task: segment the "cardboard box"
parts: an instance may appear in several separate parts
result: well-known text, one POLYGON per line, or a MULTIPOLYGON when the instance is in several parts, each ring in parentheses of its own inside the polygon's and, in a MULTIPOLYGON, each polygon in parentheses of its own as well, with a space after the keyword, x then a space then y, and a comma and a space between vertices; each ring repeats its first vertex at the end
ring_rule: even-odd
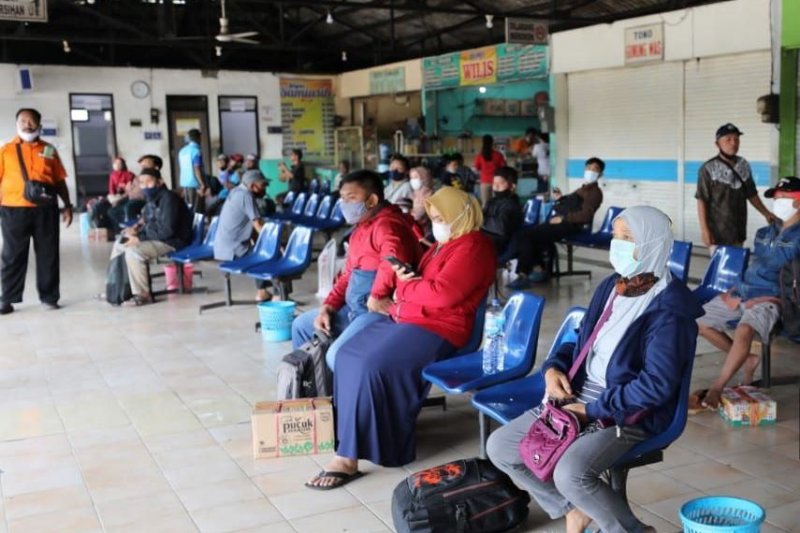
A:
POLYGON ((505 100, 505 116, 520 116, 520 112, 521 102, 520 100, 505 100))
POLYGON ((484 99, 482 102, 482 114, 488 116, 505 116, 505 100, 499 99, 484 99))
POLYGON ((521 103, 520 115, 527 117, 534 117, 538 116, 538 111, 536 103, 533 99, 528 100, 522 100, 521 103))
POLYGON ((759 389, 750 385, 723 389, 720 414, 729 424, 735 427, 768 425, 776 423, 777 407, 776 402, 759 389))
POLYGON ((255 458, 268 458, 325 453, 334 451, 334 426, 332 400, 327 397, 278 401, 260 402, 255 405, 251 418, 253 442, 253 451, 255 458))

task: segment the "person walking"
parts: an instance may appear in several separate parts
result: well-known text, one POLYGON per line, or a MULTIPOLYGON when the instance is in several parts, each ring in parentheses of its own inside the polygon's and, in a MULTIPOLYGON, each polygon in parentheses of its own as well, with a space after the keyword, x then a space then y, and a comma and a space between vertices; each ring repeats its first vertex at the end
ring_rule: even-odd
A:
POLYGON ((178 156, 180 176, 180 183, 183 199, 192 210, 196 212, 203 212, 204 207, 202 205, 206 187, 206 183, 203 171, 203 167, 202 150, 200 146, 201 136, 201 132, 197 129, 192 129, 187 132, 186 139, 187 143, 181 149, 178 156))
POLYGON ((13 304, 22 302, 28 261, 30 240, 33 239, 37 268, 37 288, 40 301, 46 310, 59 309, 60 292, 58 198, 64 203, 62 218, 67 228, 72 222, 73 211, 66 182, 66 173, 56 149, 50 144, 41 140, 41 115, 36 109, 22 108, 16 114, 17 137, 0 148, 0 216, 3 238, 1 279, 2 283, 2 296, 0 300, 0 316, 14 312, 13 304))

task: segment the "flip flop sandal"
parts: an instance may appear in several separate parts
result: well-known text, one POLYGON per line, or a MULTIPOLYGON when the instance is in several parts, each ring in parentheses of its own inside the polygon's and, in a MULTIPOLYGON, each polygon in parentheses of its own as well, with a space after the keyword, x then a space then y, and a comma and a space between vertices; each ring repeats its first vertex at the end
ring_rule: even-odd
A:
POLYGON ((331 478, 336 480, 334 483, 326 486, 319 486, 308 482, 304 485, 311 489, 325 491, 339 488, 363 476, 364 474, 358 471, 352 474, 348 474, 343 472, 330 472, 323 470, 318 475, 315 481, 327 478, 331 478))

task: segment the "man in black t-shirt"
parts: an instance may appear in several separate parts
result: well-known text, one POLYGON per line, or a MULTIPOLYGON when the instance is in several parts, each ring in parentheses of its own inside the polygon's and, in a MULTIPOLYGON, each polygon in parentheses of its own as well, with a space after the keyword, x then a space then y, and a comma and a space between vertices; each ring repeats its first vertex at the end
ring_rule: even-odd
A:
POLYGON ((748 201, 771 223, 778 219, 764 205, 758 196, 750 165, 746 159, 738 156, 741 132, 735 125, 728 123, 719 128, 716 133, 716 145, 719 150, 718 155, 704 163, 699 170, 695 197, 697 201, 699 223, 703 242, 712 253, 718 245, 743 246, 746 236, 748 201))
POLYGON ((305 173, 305 168, 302 162, 303 154, 302 150, 296 148, 291 150, 290 158, 291 162, 291 167, 287 168, 283 162, 280 163, 280 181, 288 182, 289 190, 298 194, 305 191, 307 187, 305 173))

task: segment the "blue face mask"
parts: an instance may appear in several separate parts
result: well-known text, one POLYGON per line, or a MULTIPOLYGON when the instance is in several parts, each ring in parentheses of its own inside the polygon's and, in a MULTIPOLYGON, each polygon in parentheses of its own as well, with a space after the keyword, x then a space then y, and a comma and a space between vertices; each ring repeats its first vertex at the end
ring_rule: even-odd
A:
POLYGON ((612 239, 610 244, 609 259, 611 264, 617 273, 624 277, 629 277, 633 275, 640 265, 640 262, 634 258, 635 243, 619 239, 612 239))
POLYGON ((141 191, 147 201, 150 201, 155 198, 156 195, 158 191, 158 187, 153 187, 151 188, 142 188, 141 191))
POLYGON ((348 224, 355 224, 359 222, 368 211, 365 202, 351 202, 341 201, 340 207, 343 217, 348 224))

